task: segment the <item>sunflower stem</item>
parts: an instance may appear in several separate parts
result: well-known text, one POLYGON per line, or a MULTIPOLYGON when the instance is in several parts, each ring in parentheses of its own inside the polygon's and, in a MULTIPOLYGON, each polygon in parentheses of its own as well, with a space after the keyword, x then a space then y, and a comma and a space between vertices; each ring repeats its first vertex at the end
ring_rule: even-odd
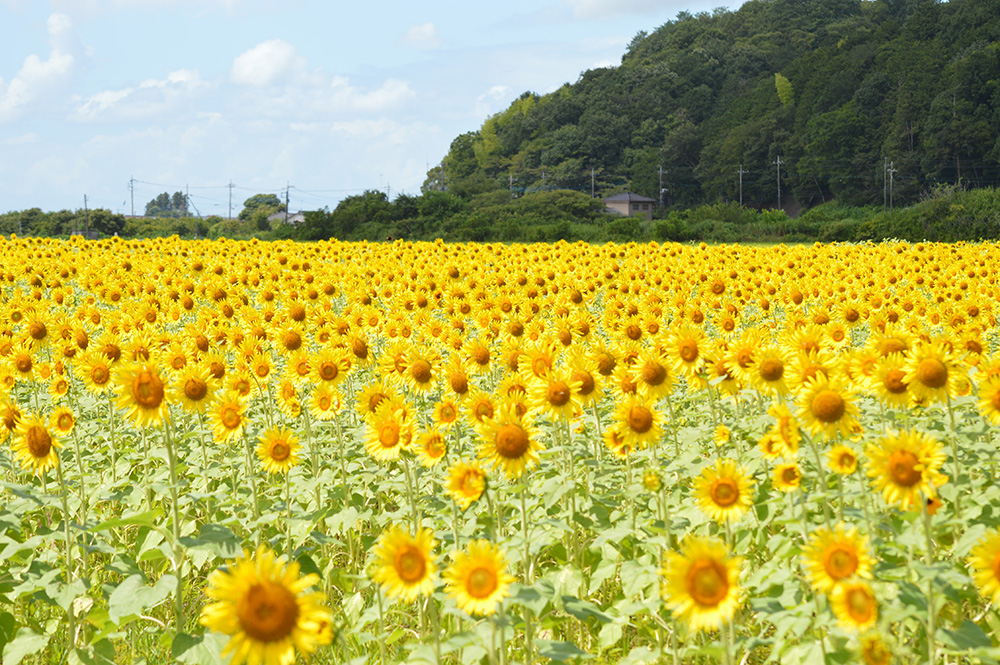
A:
POLYGON ((827 500, 828 488, 828 479, 826 471, 823 467, 818 447, 814 439, 810 434, 805 436, 813 453, 820 477, 820 481, 822 489, 822 502, 824 519, 827 527, 831 529, 831 517, 829 503, 827 500))
MULTIPOLYGON (((522 482, 520 490, 520 497, 522 525, 522 532, 524 543, 524 583, 526 587, 531 585, 532 570, 530 550, 529 527, 526 502, 527 482, 522 482)), ((523 606, 525 626, 525 665, 532 665, 533 659, 533 627, 530 607, 523 606)))
MULTIPOLYGON (((375 595, 377 600, 378 614, 379 636, 386 636, 384 618, 384 614, 381 587, 376 587, 375 595)), ((386 661, 385 640, 383 639, 378 639, 380 658, 380 665, 385 665, 386 661)))
POLYGON ((292 497, 290 483, 291 468, 284 473, 285 479, 286 511, 286 552, 290 561, 292 558, 292 497))
MULTIPOLYGON (((936 661, 936 624, 933 573, 927 575, 927 594, 928 614, 927 619, 928 661, 929 665, 933 665, 936 661)), ((934 558, 933 551, 933 540, 931 516, 927 506, 927 499, 921 495, 919 499, 921 503, 926 542, 925 562, 928 567, 932 567, 934 558)))
POLYGON ((173 561, 177 581, 175 599, 175 616, 178 634, 185 631, 185 616, 183 600, 184 576, 184 555, 182 546, 180 542, 180 513, 178 496, 177 461, 168 421, 164 419, 163 424, 164 440, 167 448, 170 479, 170 489, 172 509, 172 543, 173 561))
MULTIPOLYGON (((957 442, 957 430, 952 401, 949 393, 947 403, 947 408, 949 416, 950 430, 950 440, 952 451, 954 474, 954 482, 956 483, 957 489, 954 494, 954 514, 956 519, 954 528, 954 542, 957 542, 959 537, 957 524, 958 525, 961 519, 960 498, 962 493, 959 485, 960 471, 959 452, 957 442)), ((926 501, 924 501, 925 508, 926 510, 926 501)))
MULTIPOLYGON (((57 458, 56 465, 57 476, 60 486, 60 498, 62 506, 65 544, 66 574, 66 583, 68 588, 74 579, 72 549, 74 542, 71 535, 70 522, 70 515, 68 499, 68 488, 63 473, 61 459, 57 458)), ((76 626, 72 601, 67 609, 69 649, 76 649, 76 626)))
MULTIPOLYGON (((253 515, 255 520, 260 519, 260 513, 258 493, 256 480, 256 476, 253 463, 253 456, 249 437, 244 429, 243 436, 244 444, 246 455, 246 466, 247 474, 250 480, 253 500, 253 515)), ((256 531, 259 535, 259 530, 256 531)))

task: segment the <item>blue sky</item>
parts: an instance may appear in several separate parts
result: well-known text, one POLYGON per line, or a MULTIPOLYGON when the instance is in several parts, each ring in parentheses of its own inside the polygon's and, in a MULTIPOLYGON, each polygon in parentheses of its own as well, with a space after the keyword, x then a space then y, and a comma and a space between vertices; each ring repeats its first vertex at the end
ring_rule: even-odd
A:
POLYGON ((231 182, 234 216, 253 193, 289 190, 292 210, 334 207, 343 197, 369 189, 418 194, 428 167, 442 159, 455 135, 478 129, 487 116, 501 110, 525 90, 546 93, 575 80, 585 69, 618 64, 628 42, 641 30, 651 31, 684 11, 709 11, 717 6, 738 7, 743 0, 512 0, 490 3, 429 0, 422 2, 341 2, 307 0, 0 0, 4 42, 0 55, 0 212, 37 207, 48 210, 81 208, 86 194, 89 206, 131 212, 130 178, 134 178, 135 211, 161 192, 187 188, 200 213, 228 215, 231 182))

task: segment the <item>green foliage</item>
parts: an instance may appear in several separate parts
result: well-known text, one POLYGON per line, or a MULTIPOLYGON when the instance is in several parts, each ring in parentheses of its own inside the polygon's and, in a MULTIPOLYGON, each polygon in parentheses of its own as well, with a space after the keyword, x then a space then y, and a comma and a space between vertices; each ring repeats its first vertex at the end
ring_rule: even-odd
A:
MULTIPOLYGON (((262 214, 265 220, 269 215, 279 212, 285 211, 285 206, 275 194, 256 194, 244 201, 244 207, 238 216, 239 220, 245 222, 253 220, 258 213, 262 214)), ((254 226, 260 226, 258 223, 254 226)))
POLYGON ((774 73, 775 83, 778 96, 783 106, 788 106, 794 103, 794 93, 792 84, 786 77, 779 73, 774 73))
POLYGON ((166 192, 160 194, 146 204, 145 209, 145 216, 150 217, 183 217, 188 215, 188 201, 186 196, 182 191, 178 191, 171 195, 166 192))

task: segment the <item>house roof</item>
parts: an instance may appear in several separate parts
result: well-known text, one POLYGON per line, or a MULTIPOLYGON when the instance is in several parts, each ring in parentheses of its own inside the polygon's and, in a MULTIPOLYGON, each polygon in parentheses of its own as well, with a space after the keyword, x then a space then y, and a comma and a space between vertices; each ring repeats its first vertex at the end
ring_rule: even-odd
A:
POLYGON ((604 203, 613 202, 628 202, 651 203, 656 201, 654 199, 646 197, 630 192, 626 192, 618 194, 603 199, 604 203))

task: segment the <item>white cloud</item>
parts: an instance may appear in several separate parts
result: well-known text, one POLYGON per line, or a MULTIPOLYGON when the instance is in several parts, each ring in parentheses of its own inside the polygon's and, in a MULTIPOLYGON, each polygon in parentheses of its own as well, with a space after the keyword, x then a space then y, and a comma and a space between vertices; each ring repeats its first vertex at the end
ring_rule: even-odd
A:
POLYGON ((51 47, 49 57, 44 61, 34 53, 26 57, 21 68, 8 83, 0 77, 0 122, 12 120, 22 114, 34 103, 41 100, 67 83, 74 68, 75 58, 71 52, 74 42, 71 20, 65 14, 54 13, 47 19, 47 30, 51 47))
POLYGON ((397 79, 387 79, 379 88, 365 92, 349 84, 349 79, 341 76, 334 76, 330 86, 332 93, 331 102, 338 108, 355 111, 373 112, 386 110, 398 106, 416 95, 407 82, 397 79))
POLYGON ((474 115, 478 117, 484 118, 506 107, 511 100, 512 96, 512 89, 504 85, 494 85, 486 92, 477 96, 474 108, 474 115))
POLYGON ((76 120, 130 119, 153 117, 174 109, 178 102, 192 97, 209 86, 202 79, 197 70, 181 69, 169 73, 165 79, 147 79, 137 86, 99 92, 84 99, 78 98, 74 114, 76 120))
POLYGON ((1 144, 8 146, 16 146, 37 143, 41 137, 36 133, 33 132, 22 135, 5 139, 1 144))
POLYGON ((283 39, 271 39, 258 44, 235 58, 231 72, 231 80, 238 84, 258 87, 271 85, 281 81, 299 77, 306 72, 306 60, 297 53, 293 45, 283 39))
POLYGON ((440 36, 436 27, 431 21, 423 24, 411 26, 400 38, 400 42, 405 45, 420 50, 433 50, 439 48, 442 43, 440 36))
POLYGON ((627 14, 635 14, 648 12, 654 10, 663 9, 664 4, 663 0, 564 0, 572 9, 575 17, 583 19, 592 19, 616 17, 627 14))

